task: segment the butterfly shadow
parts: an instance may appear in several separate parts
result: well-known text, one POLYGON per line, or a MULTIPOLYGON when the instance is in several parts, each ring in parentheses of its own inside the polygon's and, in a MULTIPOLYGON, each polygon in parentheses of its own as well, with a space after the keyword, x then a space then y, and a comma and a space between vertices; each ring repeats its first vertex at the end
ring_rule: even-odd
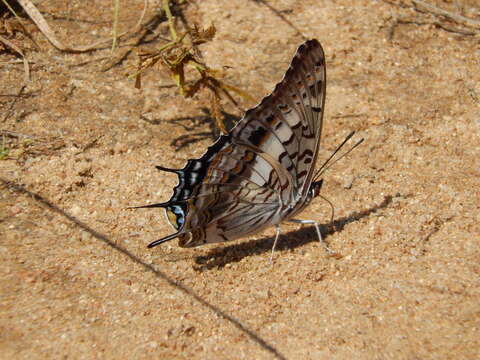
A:
MULTIPOLYGON (((254 255, 259 255, 271 252, 275 236, 263 238, 241 243, 213 249, 206 255, 195 257, 195 270, 200 271, 221 268, 230 263, 240 262, 243 258, 254 255)), ((390 205, 394 197, 400 196, 387 195, 381 203, 368 209, 352 213, 351 215, 334 220, 332 224, 324 225, 319 225, 323 240, 334 233, 341 232, 347 224, 357 221, 370 215, 390 205)), ((305 245, 311 242, 319 241, 314 226, 301 228, 281 235, 276 247, 276 251, 291 250, 305 245)))

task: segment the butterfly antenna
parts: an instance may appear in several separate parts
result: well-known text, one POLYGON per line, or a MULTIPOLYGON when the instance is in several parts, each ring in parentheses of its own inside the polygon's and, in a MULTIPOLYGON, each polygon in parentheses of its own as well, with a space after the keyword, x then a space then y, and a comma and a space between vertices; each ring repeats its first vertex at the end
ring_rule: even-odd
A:
POLYGON ((330 223, 333 224, 334 218, 334 206, 330 200, 320 194, 318 194, 318 196, 327 202, 331 208, 331 216, 330 223))
POLYGON ((361 139, 345 153, 338 158, 334 161, 330 162, 332 159, 341 149, 351 138, 355 133, 355 131, 352 131, 336 149, 317 171, 314 177, 315 181, 317 179, 328 169, 341 159, 348 155, 351 151, 361 144, 364 140, 364 138, 361 139))
POLYGON ((355 131, 351 131, 353 132, 349 133, 342 143, 340 144, 330 156, 317 171, 317 172, 314 177, 314 179, 318 178, 318 177, 322 172, 322 171, 329 162, 348 141, 354 135, 355 131))

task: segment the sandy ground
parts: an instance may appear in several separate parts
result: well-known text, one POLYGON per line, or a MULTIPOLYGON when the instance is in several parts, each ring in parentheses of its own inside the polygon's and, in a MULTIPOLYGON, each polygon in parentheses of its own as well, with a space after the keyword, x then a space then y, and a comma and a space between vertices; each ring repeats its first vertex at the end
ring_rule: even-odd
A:
MULTIPOLYGON (((128 206, 168 200, 176 176, 156 171, 154 165, 181 167, 186 159, 200 155, 212 141, 208 136, 177 151, 170 143, 177 137, 210 131, 211 124, 201 120, 207 98, 184 99, 175 91, 165 71, 148 71, 143 78, 143 89, 137 90, 125 74, 135 63, 135 56, 128 52, 124 61, 107 71, 100 70, 110 58, 109 48, 77 55, 56 51, 32 25, 26 25, 41 48, 39 52, 19 33, 9 38, 26 48, 33 79, 22 97, 15 97, 23 77, 23 66, 11 52, 0 53, 0 84, 1 128, 8 157, 0 162, 1 191, 0 206, 0 358, 5 359, 156 359, 480 359, 480 159, 480 38, 447 31, 431 23, 436 22, 460 29, 465 27, 416 11, 409 1, 235 1, 194 0, 182 9, 187 22, 208 25, 213 21, 219 31, 213 41, 200 47, 206 62, 216 68, 226 67, 226 80, 261 100, 282 77, 297 46, 307 38, 318 38, 327 52, 327 107, 321 159, 325 158, 348 133, 355 129, 366 142, 326 174, 323 195, 335 204, 335 230, 329 230, 330 206, 318 198, 305 212, 303 218, 320 220, 327 243, 340 256, 329 256, 319 244, 313 228, 285 224, 273 267, 267 263, 275 229, 239 241, 190 249, 179 248, 175 241, 150 250, 147 243, 172 232, 161 210, 124 210, 128 206)), ((111 9, 102 2, 36 2, 63 42, 84 45, 109 35, 111 9)), ((480 20, 480 7, 476 1, 440 1, 432 2, 444 9, 480 20)), ((127 29, 135 24, 144 3, 140 1, 122 2, 120 28, 127 29)), ((150 47, 162 44, 156 35, 168 35, 165 21, 151 24, 150 47)), ((146 19, 152 19, 160 5, 151 3, 146 19)), ((127 50, 131 39, 122 42, 116 56, 127 50)), ((227 111, 238 117, 242 114, 227 105, 227 111)), ((243 109, 255 105, 242 101, 243 109)))

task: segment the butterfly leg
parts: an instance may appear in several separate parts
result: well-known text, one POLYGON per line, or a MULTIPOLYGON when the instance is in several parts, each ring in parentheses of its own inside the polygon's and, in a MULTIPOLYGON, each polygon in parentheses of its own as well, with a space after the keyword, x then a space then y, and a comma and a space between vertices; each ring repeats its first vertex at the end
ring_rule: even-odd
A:
POLYGON ((276 234, 270 258, 270 263, 273 264, 273 257, 276 246, 280 235, 281 230, 279 225, 277 223, 276 228, 276 234))
POLYGON ((318 236, 319 241, 329 253, 333 253, 335 252, 331 250, 323 240, 320 230, 318 222, 317 222, 313 220, 306 220, 294 219, 290 219, 289 222, 301 224, 309 224, 314 225, 315 228, 318 236))

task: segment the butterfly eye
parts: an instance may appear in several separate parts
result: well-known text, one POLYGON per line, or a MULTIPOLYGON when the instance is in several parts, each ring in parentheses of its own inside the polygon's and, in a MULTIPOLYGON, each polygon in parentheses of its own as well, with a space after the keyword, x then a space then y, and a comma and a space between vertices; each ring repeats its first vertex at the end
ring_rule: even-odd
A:
POLYGON ((315 197, 319 195, 323 183, 323 179, 320 179, 322 180, 312 182, 310 189, 310 190, 312 197, 315 197))

